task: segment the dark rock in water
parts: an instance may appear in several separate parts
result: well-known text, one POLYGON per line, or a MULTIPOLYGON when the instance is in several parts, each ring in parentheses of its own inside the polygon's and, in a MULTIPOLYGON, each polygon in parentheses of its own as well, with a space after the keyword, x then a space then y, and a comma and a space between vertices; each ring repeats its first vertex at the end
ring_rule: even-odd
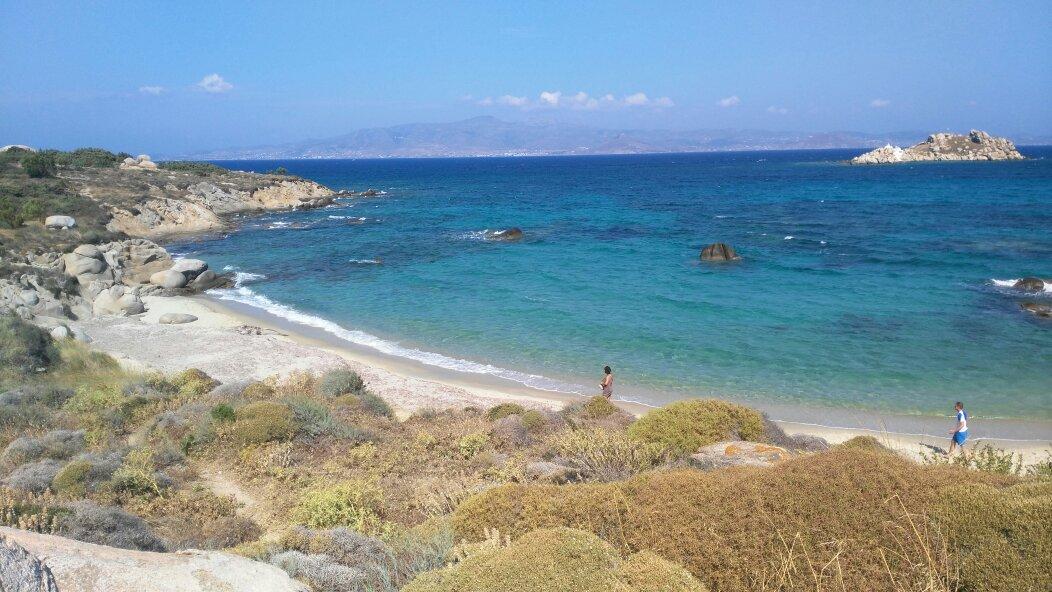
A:
POLYGON ((516 227, 507 229, 489 232, 486 237, 491 240, 496 240, 513 241, 523 238, 523 231, 516 227))
POLYGON ((234 287, 234 279, 232 274, 217 274, 211 270, 206 270, 187 286, 196 291, 202 292, 207 290, 219 288, 230 288, 234 287))
POLYGON ((370 188, 366 190, 359 193, 359 196, 364 197, 375 197, 381 195, 381 192, 375 189, 370 188))
POLYGON ((1016 289, 1028 292, 1040 292, 1044 290, 1044 282, 1042 279, 1034 277, 1026 277, 1016 282, 1013 286, 1016 289))
POLYGON ((1033 302, 1025 302, 1020 305, 1022 309, 1027 311, 1041 318, 1052 318, 1052 305, 1033 302))
POLYGON ((701 251, 700 258, 705 261, 736 261, 742 259, 735 251, 733 247, 724 243, 715 243, 706 247, 701 251))

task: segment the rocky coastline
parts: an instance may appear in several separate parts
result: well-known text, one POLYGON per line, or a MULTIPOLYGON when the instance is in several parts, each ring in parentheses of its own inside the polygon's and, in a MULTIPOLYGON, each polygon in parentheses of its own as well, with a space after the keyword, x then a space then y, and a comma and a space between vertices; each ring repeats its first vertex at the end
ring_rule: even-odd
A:
POLYGON ((850 164, 884 164, 927 161, 978 161, 1021 160, 1025 158, 1008 138, 994 137, 983 131, 972 130, 967 134, 937 133, 929 136, 926 140, 907 148, 889 145, 867 152, 850 160, 850 164))

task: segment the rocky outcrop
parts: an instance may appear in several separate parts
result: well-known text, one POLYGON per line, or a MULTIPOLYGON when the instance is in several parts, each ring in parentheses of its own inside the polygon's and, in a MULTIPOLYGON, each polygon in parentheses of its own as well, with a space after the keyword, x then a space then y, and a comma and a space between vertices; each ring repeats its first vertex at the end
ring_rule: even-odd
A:
POLYGON ((106 229, 138 237, 152 238, 178 234, 218 231, 227 227, 225 216, 240 213, 323 207, 332 203, 334 192, 314 182, 293 177, 221 170, 172 170, 157 167, 147 156, 143 155, 112 168, 94 167, 79 169, 61 169, 60 176, 71 183, 79 194, 105 204, 113 216, 106 229))
MULTIPOLYGON (((0 535, 24 548, 31 555, 45 558, 58 590, 68 592, 307 592, 307 587, 291 578, 279 568, 235 555, 214 551, 189 550, 176 553, 163 553, 128 550, 82 542, 62 537, 0 527, 0 535)), ((53 592, 55 587, 25 590, 53 592)))
POLYGON ((58 588, 53 574, 47 565, 20 545, 0 533, 0 592, 58 592, 58 588))
POLYGON ((965 161, 1020 160, 1024 158, 1009 139, 990 136, 985 131, 973 130, 966 135, 939 133, 931 135, 924 141, 908 148, 904 148, 888 145, 871 151, 850 160, 851 164, 881 164, 926 161, 965 161))
POLYGON ((703 447, 690 457, 690 465, 703 470, 712 470, 735 466, 767 466, 789 457, 790 453, 784 448, 767 444, 742 441, 726 441, 703 447))
POLYGON ((99 292, 92 304, 92 310, 97 315, 131 316, 145 312, 145 306, 140 297, 138 290, 119 285, 115 285, 99 292))
POLYGON ((714 243, 702 249, 700 255, 700 259, 704 261, 714 261, 718 262, 725 261, 739 261, 741 258, 731 246, 724 243, 714 243))
POLYGON ((1020 308, 1040 318, 1047 319, 1052 318, 1052 305, 1034 302, 1025 302, 1020 304, 1020 308))

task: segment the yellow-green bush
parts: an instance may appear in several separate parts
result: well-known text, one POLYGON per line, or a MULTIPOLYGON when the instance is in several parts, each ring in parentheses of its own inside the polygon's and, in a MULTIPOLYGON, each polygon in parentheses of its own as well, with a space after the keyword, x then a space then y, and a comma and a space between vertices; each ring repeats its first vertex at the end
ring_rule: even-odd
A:
POLYGON ((461 456, 466 459, 471 459, 486 449, 490 442, 489 436, 483 433, 467 434, 459 439, 457 446, 458 451, 461 456))
POLYGON ((276 391, 272 386, 264 382, 255 381, 246 386, 242 393, 243 398, 250 401, 258 401, 270 399, 276 397, 276 391))
POLYGON ((462 549, 463 560, 446 568, 422 574, 403 588, 403 592, 562 592, 656 592, 660 591, 701 592, 705 589, 687 571, 652 554, 622 560, 614 548, 591 533, 568 528, 538 529, 503 547, 498 537, 490 543, 462 549))
MULTIPOLYGON (((625 554, 647 549, 683 565, 711 588, 729 592, 762 588, 786 590, 842 589, 893 590, 887 566, 897 575, 912 573, 906 563, 922 564, 926 560, 923 548, 914 544, 903 556, 888 529, 908 533, 903 510, 915 517, 929 516, 940 496, 951 487, 976 488, 978 498, 1018 480, 1012 477, 950 467, 926 467, 892 454, 864 450, 838 449, 791 459, 767 468, 751 467, 705 472, 690 470, 648 472, 621 483, 571 485, 503 485, 467 499, 454 511, 453 524, 458 537, 476 540, 490 527, 516 538, 534 529, 561 526, 584 529, 598 534, 625 554), (820 573, 817 587, 811 569, 820 573)), ((1052 515, 1048 498, 1028 495, 1018 503, 1036 504, 1034 511, 1052 515)), ((1035 558, 1048 559, 1047 546, 1030 545, 1035 558)), ((990 529, 1014 524, 994 514, 989 523, 990 529)), ((960 567, 965 582, 977 565, 961 562, 960 567)), ((946 533, 952 543, 958 534, 950 528, 946 533)), ((1048 533, 1048 521, 1035 518, 1048 533)))
POLYGON ((952 550, 956 552, 962 590, 1040 590, 1052 583, 1052 481, 1026 483, 1000 489, 987 485, 962 485, 948 488, 939 495, 933 513, 940 530, 948 536, 952 550))
POLYGON ((375 534, 381 531, 382 527, 383 492, 373 481, 354 480, 311 490, 303 495, 294 516, 296 521, 310 528, 331 528, 339 526, 345 526, 366 534, 375 534))
POLYGON ((118 469, 113 473, 112 482, 116 491, 125 491, 138 495, 160 495, 161 488, 155 476, 154 459, 153 452, 147 448, 139 448, 129 452, 118 469))
POLYGON ((178 390, 178 394, 185 399, 195 399, 206 394, 215 388, 219 383, 204 372, 195 368, 190 368, 176 375, 169 380, 178 390))
POLYGON ((62 468, 55 476, 52 483, 52 490, 56 493, 73 497, 81 497, 86 493, 85 479, 92 467, 90 461, 86 460, 74 460, 62 468))
POLYGON ((839 448, 848 449, 864 450, 880 452, 890 452, 890 449, 883 445, 876 437, 868 435, 860 435, 852 438, 838 445, 839 448))
POLYGON ((522 415, 526 410, 520 405, 513 403, 502 403, 490 408, 487 412, 487 419, 494 421, 513 415, 522 415))
POLYGON ((272 441, 289 439, 296 433, 293 412, 285 405, 273 402, 262 401, 248 404, 236 410, 236 417, 231 434, 235 441, 243 445, 256 444, 272 441))
POLYGON ((598 419, 607 417, 620 410, 616 405, 614 405, 606 396, 598 395, 591 398, 582 408, 582 415, 589 418, 598 419))
POLYGON ((680 454, 689 454, 704 446, 728 439, 759 441, 764 435, 763 416, 758 412, 742 405, 714 399, 696 399, 676 402, 662 408, 650 412, 632 424, 628 432, 630 436, 641 441, 662 445, 680 454))
POLYGON ((539 432, 548 424, 543 414, 536 410, 527 410, 522 416, 522 421, 528 432, 533 433, 539 432))
POLYGON ((75 389, 74 395, 62 405, 65 410, 71 413, 81 415, 119 408, 125 400, 125 396, 119 387, 115 385, 83 385, 75 389))

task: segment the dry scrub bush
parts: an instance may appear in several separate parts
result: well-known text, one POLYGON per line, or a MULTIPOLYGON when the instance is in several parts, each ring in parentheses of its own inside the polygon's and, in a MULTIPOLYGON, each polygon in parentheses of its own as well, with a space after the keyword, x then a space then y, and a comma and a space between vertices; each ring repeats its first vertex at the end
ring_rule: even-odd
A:
POLYGON ((146 517, 152 525, 156 534, 166 541, 167 547, 174 550, 191 548, 214 549, 227 548, 258 539, 261 533, 260 527, 251 520, 237 515, 237 502, 229 496, 218 496, 204 488, 196 487, 140 502, 131 507, 137 513, 146 517))
POLYGON ((345 526, 366 534, 374 534, 383 530, 383 491, 372 481, 355 480, 310 490, 303 495, 294 515, 296 521, 311 528, 329 528, 345 526))
POLYGON ((63 466, 63 462, 53 459, 44 459, 39 461, 24 464, 11 471, 3 481, 6 486, 15 489, 39 494, 48 490, 51 486, 52 482, 63 466))
POLYGON ((273 387, 265 382, 258 381, 249 383, 243 390, 241 396, 248 401, 260 401, 270 399, 275 397, 276 393, 273 387))
POLYGON ((357 393, 342 395, 335 399, 335 403, 347 408, 352 412, 374 416, 390 418, 394 416, 393 410, 387 402, 377 395, 367 390, 362 390, 357 393))
POLYGON ((82 497, 87 493, 86 480, 91 470, 92 466, 90 462, 86 460, 75 460, 65 465, 54 477, 51 486, 52 490, 58 494, 74 497, 82 497))
MULTIPOLYGON (((945 467, 925 467, 891 454, 863 450, 835 449, 828 452, 792 459, 767 468, 740 468, 707 472, 688 470, 645 473, 626 482, 601 485, 504 485, 468 499, 455 511, 453 523, 458 536, 478 538, 485 528, 497 528, 515 537, 536 528, 567 526, 593 531, 624 552, 650 550, 683 565, 714 589, 729 591, 758 589, 782 572, 791 575, 781 586, 787 590, 815 589, 812 566, 837 563, 845 589, 894 590, 889 573, 899 573, 902 560, 890 556, 884 564, 887 544, 886 525, 901 520, 903 509, 913 515, 927 515, 943 491, 958 484, 973 488, 984 482, 995 488, 1012 483, 1012 478, 945 467), (893 498, 901 501, 902 507, 887 502, 893 498), (787 561, 786 548, 794 549, 787 561)), ((1032 496, 1027 499, 1045 511, 1052 510, 1047 502, 1032 496)), ((970 570, 984 569, 973 564, 960 565, 966 579, 970 570)), ((952 545, 955 533, 946 531, 952 545)))
POLYGON ((47 332, 16 317, 0 316, 0 386, 7 381, 15 381, 40 369, 46 369, 59 360, 59 354, 47 332))
POLYGON ((57 534, 77 540, 98 544, 128 549, 150 551, 162 551, 166 550, 162 541, 154 535, 147 523, 142 519, 116 507, 101 506, 91 501, 81 500, 68 505, 69 512, 62 515, 58 521, 57 534))
POLYGON ((664 446, 679 454, 691 454, 703 446, 726 440, 738 440, 759 441, 764 435, 763 417, 759 412, 741 405, 714 399, 697 399, 676 402, 648 413, 630 426, 628 432, 629 436, 638 440, 664 446))
POLYGON ((460 438, 457 443, 457 448, 461 457, 465 459, 472 459, 486 449, 490 443, 489 435, 484 433, 467 434, 460 438))
POLYGON ((588 478, 603 481, 612 481, 619 480, 661 465, 669 460, 668 452, 663 446, 634 440, 621 433, 600 429, 572 430, 555 436, 549 441, 552 447, 564 463, 579 471, 588 478))
POLYGON ((535 592, 656 592, 664 590, 680 592, 701 592, 706 589, 685 570, 651 553, 622 560, 614 548, 591 533, 568 528, 555 528, 534 531, 507 545, 497 542, 461 549, 461 560, 447 568, 422 574, 404 588, 403 592, 513 592, 529 590, 535 592))
POLYGON ((326 372, 317 383, 317 392, 323 396, 329 398, 333 398, 341 395, 361 393, 365 388, 365 384, 363 380, 356 372, 346 369, 336 369, 326 372))
POLYGON ((264 402, 250 403, 236 410, 236 419, 233 425, 232 436, 236 442, 242 445, 259 444, 271 441, 286 440, 292 437, 295 432, 295 425, 292 411, 286 406, 278 403, 262 401, 264 402))
POLYGON ((949 535, 951 548, 957 555, 961 590, 1040 590, 1052 583, 1052 481, 1024 483, 1001 489, 986 485, 964 484, 948 488, 940 493, 933 512, 936 524, 949 535))
POLYGON ((36 494, 5 488, 0 488, 0 525, 49 534, 55 532, 61 513, 61 501, 49 492, 41 494, 36 494))
POLYGON ((169 382, 178 389, 178 393, 181 398, 185 400, 194 400, 208 393, 220 384, 204 372, 195 368, 191 368, 183 371, 168 380, 169 382))
POLYGON ((114 490, 120 492, 127 492, 133 495, 140 495, 153 496, 160 495, 164 481, 158 478, 158 474, 155 470, 154 455, 153 451, 147 448, 139 448, 131 451, 126 455, 120 467, 113 473, 112 480, 114 490))
POLYGON ((0 462, 8 466, 15 466, 44 458, 59 459, 66 459, 83 450, 86 444, 84 431, 56 430, 37 437, 23 436, 11 442, 0 455, 0 462))

